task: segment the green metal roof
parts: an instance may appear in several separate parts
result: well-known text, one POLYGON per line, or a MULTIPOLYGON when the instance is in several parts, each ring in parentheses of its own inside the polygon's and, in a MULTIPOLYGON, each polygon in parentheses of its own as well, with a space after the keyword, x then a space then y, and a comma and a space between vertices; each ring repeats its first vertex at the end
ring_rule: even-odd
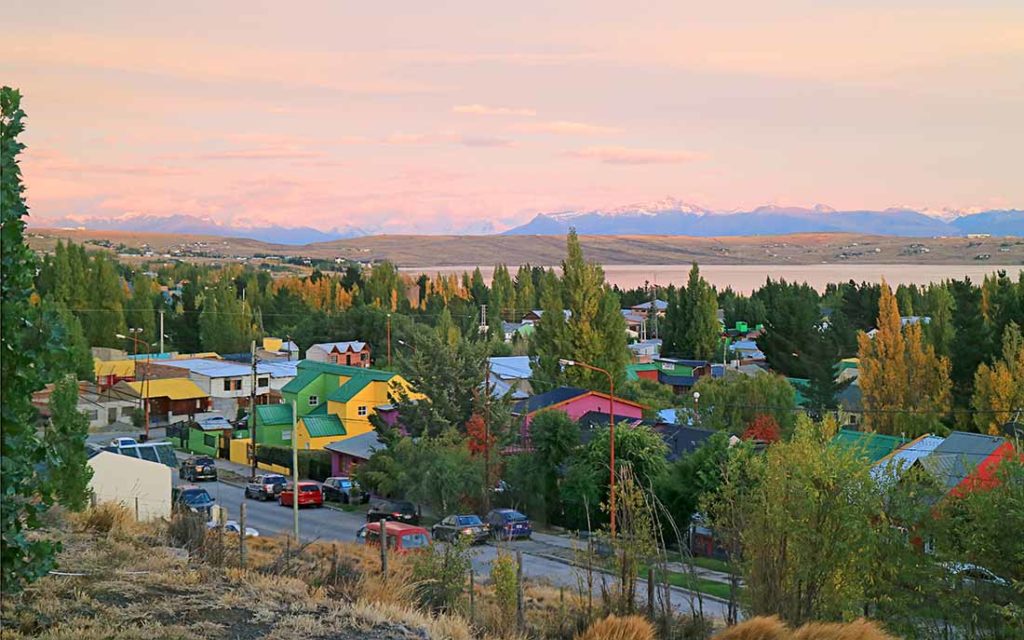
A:
POLYGON ((640 380, 637 372, 642 371, 659 371, 659 366, 655 363, 644 363, 640 364, 631 364, 626 366, 626 372, 627 380, 634 381, 640 380))
POLYGON ((348 402, 374 380, 371 376, 357 375, 353 376, 350 380, 343 384, 326 396, 328 400, 338 402, 348 402))
POLYGON ((340 419, 336 415, 330 414, 325 415, 306 415, 302 420, 310 437, 312 438, 321 437, 335 437, 347 435, 347 433, 340 419))
POLYGON ((300 362, 297 374, 294 378, 283 386, 281 390, 284 393, 290 393, 294 394, 300 392, 319 378, 320 372, 315 370, 305 369, 300 365, 304 364, 300 362))
POLYGON ((257 405, 255 412, 257 425, 274 425, 291 424, 292 420, 292 413, 291 406, 286 404, 271 404, 267 405, 257 405))
POLYGON ((309 411, 306 415, 327 415, 327 402, 320 402, 313 410, 309 411))
POLYGON ((390 380, 395 374, 392 372, 359 367, 304 360, 298 363, 297 367, 300 374, 307 372, 312 372, 351 377, 358 375, 370 376, 372 379, 384 381, 390 380))
POLYGON ((868 461, 873 463, 883 458, 899 447, 909 441, 905 438, 868 432, 861 432, 843 429, 833 438, 832 445, 855 450, 862 454, 868 461))

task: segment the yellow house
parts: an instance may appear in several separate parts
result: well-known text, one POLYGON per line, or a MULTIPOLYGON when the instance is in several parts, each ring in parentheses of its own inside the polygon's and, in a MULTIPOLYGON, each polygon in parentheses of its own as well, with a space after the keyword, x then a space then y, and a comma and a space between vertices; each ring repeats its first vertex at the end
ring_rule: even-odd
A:
MULTIPOLYGON (((390 402, 393 395, 401 388, 410 398, 420 399, 425 396, 412 391, 407 381, 399 375, 391 372, 305 360, 298 364, 296 377, 282 388, 285 404, 296 403, 297 425, 294 436, 300 449, 318 450, 330 443, 367 433, 373 429, 369 418, 390 402)), ((290 414, 285 421, 284 412, 271 405, 265 409, 257 407, 257 436, 260 442, 279 444, 291 444, 290 414)))

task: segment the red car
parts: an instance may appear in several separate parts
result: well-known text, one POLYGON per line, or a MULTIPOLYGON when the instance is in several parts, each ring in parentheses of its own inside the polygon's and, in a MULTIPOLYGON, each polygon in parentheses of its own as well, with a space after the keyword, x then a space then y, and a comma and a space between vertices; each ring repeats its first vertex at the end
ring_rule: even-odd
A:
MULTIPOLYGON (((298 494, 298 503, 299 507, 308 506, 323 507, 323 494, 320 487, 316 482, 298 482, 299 493, 298 494)), ((293 502, 293 487, 290 483, 280 491, 278 498, 279 505, 284 506, 292 506, 293 502)))
MULTIPOLYGON (((384 521, 387 539, 388 549, 403 553, 427 550, 430 544, 430 533, 424 528, 398 522, 384 521)), ((381 521, 366 524, 357 531, 357 542, 361 544, 374 545, 380 545, 381 521)))

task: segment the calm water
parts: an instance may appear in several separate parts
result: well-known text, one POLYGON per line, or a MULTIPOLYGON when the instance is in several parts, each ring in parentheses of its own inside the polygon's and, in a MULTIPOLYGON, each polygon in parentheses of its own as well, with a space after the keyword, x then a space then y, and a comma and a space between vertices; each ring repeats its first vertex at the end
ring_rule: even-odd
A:
MULTIPOLYGON (((967 264, 962 265, 838 264, 815 265, 701 265, 701 274, 711 283, 720 289, 730 286, 737 292, 748 293, 762 285, 768 277, 808 283, 820 291, 827 283, 851 280, 876 282, 884 277, 890 285, 909 284, 925 284, 949 278, 960 279, 966 276, 977 282, 987 275, 1003 269, 1014 277, 1024 268, 1020 265, 967 264)), ((648 282, 661 285, 685 283, 691 265, 609 265, 604 267, 607 281, 623 288, 633 288, 648 282)), ((408 268, 401 270, 411 274, 460 273, 473 270, 476 266, 448 266, 443 267, 408 268)), ((480 267, 485 279, 490 279, 494 267, 480 267)))

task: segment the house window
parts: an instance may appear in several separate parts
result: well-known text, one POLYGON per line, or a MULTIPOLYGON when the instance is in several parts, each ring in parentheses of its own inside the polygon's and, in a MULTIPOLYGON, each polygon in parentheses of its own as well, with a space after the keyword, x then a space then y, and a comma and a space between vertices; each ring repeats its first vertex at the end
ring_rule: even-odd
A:
POLYGON ((94 421, 98 419, 99 413, 98 415, 98 410, 94 409, 86 412, 90 421, 94 421))
POLYGON ((231 389, 231 380, 226 378, 223 382, 223 390, 226 391, 230 391, 231 389))
POLYGON ((122 407, 121 410, 121 417, 129 417, 132 415, 133 411, 133 407, 122 407))
POLYGON ((364 405, 362 405, 357 407, 357 412, 358 416, 365 417, 367 414, 367 407, 364 405))
POLYGON ((203 442, 206 447, 213 448, 217 448, 217 440, 216 436, 209 434, 204 434, 203 438, 203 442))
POLYGON ((265 387, 269 386, 269 378, 267 377, 261 377, 263 378, 258 378, 258 386, 261 387, 265 387))
POLYGON ((318 396, 314 395, 310 395, 308 398, 308 405, 312 407, 314 407, 318 405, 318 396))
POLYGON ((363 351, 360 355, 360 360, 364 362, 368 359, 368 353, 364 352, 363 351))
POLYGON ((336 354, 331 354, 329 357, 329 361, 333 364, 338 364, 338 355, 336 354))
POLYGON ((674 370, 675 366, 674 363, 662 363, 661 368, 664 370, 674 370))
POLYGON ((233 386, 234 390, 241 390, 242 388, 242 380, 240 379, 235 379, 237 380, 233 380, 233 386))
POLYGON ((281 436, 282 441, 286 441, 290 442, 291 440, 291 431, 282 431, 281 436))

